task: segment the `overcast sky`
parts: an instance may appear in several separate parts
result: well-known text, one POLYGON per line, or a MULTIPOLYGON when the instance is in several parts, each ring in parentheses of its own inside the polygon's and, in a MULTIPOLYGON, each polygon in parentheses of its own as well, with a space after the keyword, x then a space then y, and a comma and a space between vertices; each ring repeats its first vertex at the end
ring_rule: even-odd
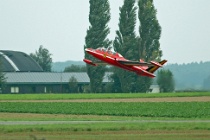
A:
MULTIPOLYGON (((84 56, 83 48, 84 48, 86 32, 89 26, 88 16, 89 14, 89 0, 0 0, 0 50, 8 50, 21 51, 28 54, 36 51, 42 45, 49 50, 52 55, 53 62, 72 60, 82 60, 84 56)), ((210 0, 154 0, 154 3, 157 10, 157 17, 162 28, 162 33, 160 41, 162 52, 163 50, 163 58, 168 60, 168 63, 185 63, 205 61, 210 61, 210 0)), ((111 14, 111 21, 108 23, 111 30, 109 37, 112 41, 115 36, 115 32, 118 28, 119 14, 119 7, 123 5, 123 0, 110 0, 111 14)))

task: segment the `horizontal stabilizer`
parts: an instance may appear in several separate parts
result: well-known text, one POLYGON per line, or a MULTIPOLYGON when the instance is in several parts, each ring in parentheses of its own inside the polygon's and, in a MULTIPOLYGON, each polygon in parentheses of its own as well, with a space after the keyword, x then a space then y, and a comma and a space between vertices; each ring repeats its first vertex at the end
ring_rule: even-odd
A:
POLYGON ((95 66, 100 65, 106 65, 107 63, 100 61, 94 61, 94 62, 88 59, 83 59, 84 62, 91 65, 95 66))
POLYGON ((98 65, 94 63, 90 60, 88 59, 87 59, 83 59, 84 62, 91 65, 96 66, 98 65))

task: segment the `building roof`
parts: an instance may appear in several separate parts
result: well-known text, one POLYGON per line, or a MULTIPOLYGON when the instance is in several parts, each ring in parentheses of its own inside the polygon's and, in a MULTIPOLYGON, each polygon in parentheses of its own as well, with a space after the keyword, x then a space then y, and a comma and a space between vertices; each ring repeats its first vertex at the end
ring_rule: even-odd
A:
POLYGON ((159 90, 159 85, 152 85, 151 84, 150 89, 158 88, 159 90))
POLYGON ((3 66, 2 67, 4 72, 18 72, 16 71, 25 72, 42 72, 43 70, 30 56, 25 53, 16 51, 2 50, 0 50, 0 61, 1 61, 3 66))
MULTIPOLYGON (((67 72, 63 73, 49 72, 7 72, 6 74, 5 72, 6 82, 8 84, 25 84, 42 83, 55 83, 53 84, 60 83, 68 83, 70 78, 73 77, 75 77, 76 78, 78 83, 89 83, 90 81, 90 80, 86 72, 67 72)), ((110 73, 106 73, 104 77, 104 78, 103 82, 109 82, 109 77, 110 73)))

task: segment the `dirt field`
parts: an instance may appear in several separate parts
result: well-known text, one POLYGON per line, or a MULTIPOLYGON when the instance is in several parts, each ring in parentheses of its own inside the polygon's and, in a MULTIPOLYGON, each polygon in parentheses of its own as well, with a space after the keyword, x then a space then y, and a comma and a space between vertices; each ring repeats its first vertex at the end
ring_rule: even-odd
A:
POLYGON ((108 131, 98 132, 100 131, 92 132, 33 132, 19 133, 1 134, 0 138, 2 139, 0 140, 18 140, 22 139, 29 140, 56 140, 60 139, 65 140, 72 140, 70 139, 79 140, 99 140, 97 139, 106 140, 117 140, 115 139, 122 140, 142 140, 140 139, 149 140, 178 140, 182 139, 187 140, 209 140, 210 136, 209 131, 190 130, 184 131, 178 131, 180 130, 174 131, 160 131, 155 130, 151 131, 116 131, 118 132, 112 131, 108 131))
POLYGON ((171 97, 155 98, 134 98, 118 99, 80 99, 64 100, 0 100, 0 102, 210 102, 210 96, 202 96, 200 97, 171 97))

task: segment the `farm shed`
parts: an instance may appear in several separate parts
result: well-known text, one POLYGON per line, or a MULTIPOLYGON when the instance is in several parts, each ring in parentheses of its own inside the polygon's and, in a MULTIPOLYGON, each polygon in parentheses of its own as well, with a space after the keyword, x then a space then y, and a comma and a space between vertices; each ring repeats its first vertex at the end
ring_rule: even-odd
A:
MULTIPOLYGON (((63 73, 49 72, 7 72, 5 73, 6 81, 5 88, 2 93, 69 93, 70 88, 69 84, 69 80, 72 76, 73 77, 75 78, 77 82, 78 92, 86 92, 85 90, 85 86, 89 85, 90 80, 86 72, 70 72, 66 73, 62 72, 63 73)), ((106 73, 106 74, 103 81, 104 84, 108 82, 109 82, 108 77, 109 73, 106 73)))

